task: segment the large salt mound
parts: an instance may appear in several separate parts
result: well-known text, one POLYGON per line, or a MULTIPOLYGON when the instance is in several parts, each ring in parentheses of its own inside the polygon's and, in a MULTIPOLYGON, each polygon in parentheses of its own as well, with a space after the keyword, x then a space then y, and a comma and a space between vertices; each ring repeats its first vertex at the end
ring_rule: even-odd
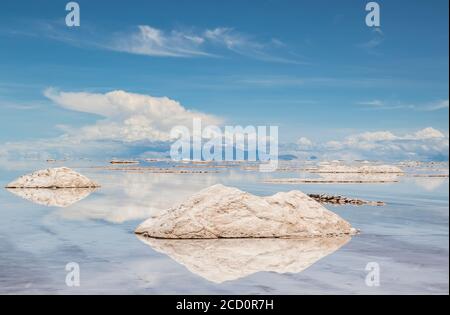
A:
POLYGON ((350 224, 332 212, 327 210, 323 206, 300 191, 283 192, 267 197, 259 197, 235 188, 228 187, 221 185, 214 185, 197 193, 181 204, 145 221, 136 229, 135 233, 156 238, 181 239, 247 238, 289 238, 320 237, 355 234, 356 230, 352 228, 350 224))
POLYGON ((66 167, 62 167, 60 168, 51 168, 43 170, 40 170, 30 174, 22 176, 7 185, 6 188, 94 188, 100 186, 86 177, 66 167))

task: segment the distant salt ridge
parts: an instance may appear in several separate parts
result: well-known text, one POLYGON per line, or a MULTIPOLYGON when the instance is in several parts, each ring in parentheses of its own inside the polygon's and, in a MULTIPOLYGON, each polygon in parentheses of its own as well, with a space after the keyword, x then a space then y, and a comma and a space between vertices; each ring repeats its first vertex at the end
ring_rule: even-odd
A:
POLYGON ((283 238, 322 237, 342 235, 351 235, 357 232, 350 224, 334 213, 326 209, 320 204, 300 191, 281 192, 269 197, 259 197, 232 187, 228 187, 218 184, 205 189, 194 195, 181 204, 145 221, 136 229, 135 233, 156 238, 179 239, 249 238, 283 238))
POLYGON ((114 159, 110 161, 110 164, 140 164, 140 162, 136 160, 122 160, 114 159))
POLYGON ((317 173, 347 173, 370 174, 388 174, 386 173, 395 174, 404 174, 403 170, 398 167, 391 165, 371 165, 353 166, 333 164, 326 164, 321 166, 316 170, 311 171, 317 173))

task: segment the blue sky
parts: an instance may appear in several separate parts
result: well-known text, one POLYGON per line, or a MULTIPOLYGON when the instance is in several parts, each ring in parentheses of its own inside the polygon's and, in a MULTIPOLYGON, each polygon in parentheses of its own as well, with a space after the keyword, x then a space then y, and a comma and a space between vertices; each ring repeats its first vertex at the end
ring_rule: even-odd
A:
POLYGON ((429 127, 441 132, 448 143, 448 0, 422 1, 378 1, 381 7, 381 26, 376 30, 365 25, 365 1, 355 0, 333 1, 279 1, 201 1, 78 1, 81 9, 81 27, 69 28, 64 23, 66 1, 5 1, 0 4, 0 142, 19 142, 58 137, 70 130, 97 124, 105 116, 97 111, 81 110, 75 105, 63 105, 59 92, 82 92, 98 95, 118 90, 155 97, 167 97, 180 103, 183 107, 213 116, 228 124, 279 125, 281 142, 297 142, 302 136, 314 143, 338 140, 342 142, 355 135, 381 131, 389 132, 402 140, 414 138, 415 133, 429 127), (52 96, 44 92, 53 87, 52 96))

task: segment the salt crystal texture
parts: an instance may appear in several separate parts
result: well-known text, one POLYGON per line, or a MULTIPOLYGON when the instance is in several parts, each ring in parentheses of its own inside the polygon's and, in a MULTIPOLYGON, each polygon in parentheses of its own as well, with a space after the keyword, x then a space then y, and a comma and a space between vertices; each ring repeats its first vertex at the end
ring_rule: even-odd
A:
POLYGON ((33 173, 22 176, 7 185, 6 188, 95 188, 100 186, 86 177, 66 167, 61 167, 59 168, 51 168, 37 171, 33 173))
POLYGON ((259 197, 235 188, 228 187, 221 185, 214 185, 197 193, 179 205, 145 221, 137 227, 135 233, 154 238, 181 239, 248 238, 287 238, 324 237, 355 234, 357 231, 346 221, 300 191, 281 192, 269 197, 259 197))

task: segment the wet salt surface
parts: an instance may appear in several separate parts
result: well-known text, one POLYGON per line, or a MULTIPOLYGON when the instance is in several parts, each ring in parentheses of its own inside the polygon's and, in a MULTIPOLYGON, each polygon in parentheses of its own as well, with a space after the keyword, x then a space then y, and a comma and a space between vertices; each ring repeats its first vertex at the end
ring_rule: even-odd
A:
MULTIPOLYGON (((262 183, 266 179, 280 177, 280 174, 263 174, 241 170, 237 168, 222 169, 220 173, 198 174, 161 174, 112 171, 74 166, 75 170, 102 184, 102 188, 80 201, 65 208, 52 207, 36 204, 12 194, 4 189, 0 189, 0 293, 109 294, 207 293, 228 294, 336 294, 340 293, 379 294, 449 294, 449 213, 448 178, 422 178, 402 177, 399 183, 379 184, 314 184, 287 185, 262 183), (144 243, 133 234, 135 227, 158 210, 167 208, 200 190, 216 183, 234 186, 258 195, 270 195, 280 191, 298 189, 308 193, 329 193, 364 199, 385 201, 387 205, 382 207, 362 206, 327 206, 363 232, 332 253, 324 252, 324 256, 315 261, 310 256, 316 249, 310 246, 296 255, 289 252, 289 260, 284 259, 288 254, 271 255, 270 262, 280 272, 289 264, 308 264, 307 268, 300 272, 278 273, 264 270, 268 264, 253 264, 254 273, 219 283, 208 280, 204 273, 196 273, 191 264, 198 264, 204 272, 218 266, 191 257, 174 246, 178 261, 144 243), (78 262, 81 272, 80 287, 68 287, 65 282, 67 272, 64 267, 70 262, 78 262), (368 287, 365 282, 366 274, 365 267, 371 261, 380 265, 380 287, 368 287)), ((22 164, 12 171, 0 170, 0 186, 29 171, 54 165, 22 164)), ((299 172, 283 173, 281 177, 296 177, 299 172)), ((231 248, 227 244, 226 249, 232 253, 240 248, 231 248)))

